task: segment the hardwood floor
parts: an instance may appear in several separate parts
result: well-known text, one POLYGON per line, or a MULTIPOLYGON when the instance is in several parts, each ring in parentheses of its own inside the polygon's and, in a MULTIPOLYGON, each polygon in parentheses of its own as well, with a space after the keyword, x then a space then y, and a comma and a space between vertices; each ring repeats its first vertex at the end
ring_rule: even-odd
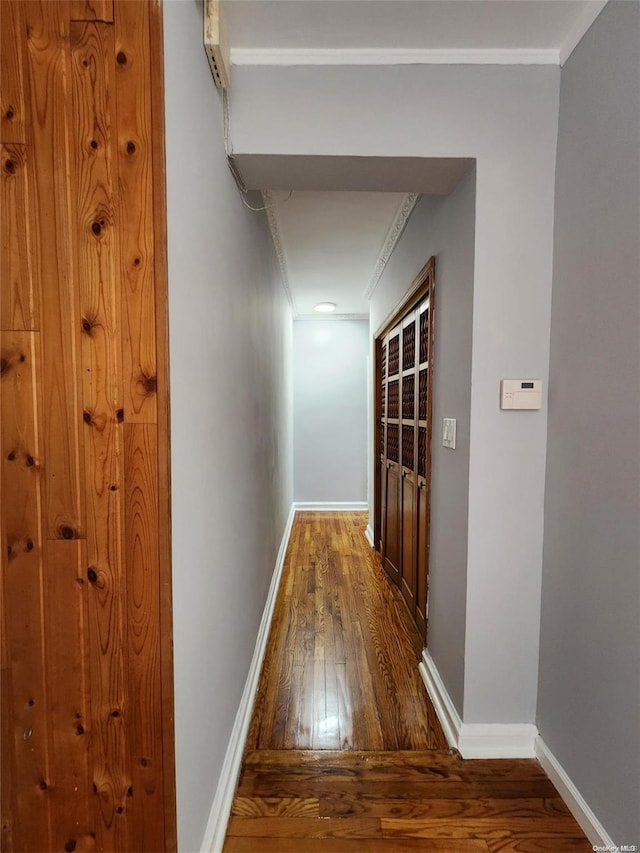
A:
POLYGON ((389 584, 381 568, 377 553, 371 550, 364 536, 366 513, 303 513, 296 514, 247 744, 249 749, 294 749, 425 750, 446 748, 446 741, 417 671, 422 645, 399 593, 389 584))
POLYGON ((421 643, 398 593, 391 587, 363 535, 367 517, 362 513, 298 513, 294 523, 241 774, 225 841, 224 853, 365 853, 414 851, 548 853, 593 849, 536 760, 464 760, 447 745, 417 671, 421 643))

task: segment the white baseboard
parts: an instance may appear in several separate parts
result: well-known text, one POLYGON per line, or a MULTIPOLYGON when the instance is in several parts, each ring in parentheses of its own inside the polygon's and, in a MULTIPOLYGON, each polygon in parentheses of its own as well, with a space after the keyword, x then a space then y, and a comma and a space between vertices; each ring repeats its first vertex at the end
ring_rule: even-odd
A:
POLYGON ((365 530, 365 536, 371 548, 375 548, 374 538, 372 529, 370 525, 368 524, 365 530))
POLYGON ((464 758, 535 758, 534 744, 538 733, 535 724, 463 724, 458 740, 458 749, 464 758))
POLYGON ((442 727, 448 743, 451 748, 457 749, 459 733, 462 726, 462 721, 442 681, 434 662, 427 649, 424 649, 419 667, 419 671, 442 727))
POLYGON ((538 728, 532 724, 469 724, 463 723, 431 657, 425 648, 419 668, 420 673, 441 724, 449 745, 459 751, 463 758, 535 758, 534 746, 538 728))
POLYGON ((549 749, 540 736, 535 740, 535 752, 538 760, 592 845, 605 849, 616 850, 616 846, 556 757, 549 749))
POLYGON ((201 848, 206 853, 218 853, 222 850, 234 796, 241 768, 243 754, 271 624, 274 609, 295 513, 295 505, 292 504, 282 538, 258 633, 254 652, 244 689, 230 738, 201 848))
POLYGON ((296 511, 364 511, 368 509, 368 502, 300 502, 294 502, 293 506, 296 511))

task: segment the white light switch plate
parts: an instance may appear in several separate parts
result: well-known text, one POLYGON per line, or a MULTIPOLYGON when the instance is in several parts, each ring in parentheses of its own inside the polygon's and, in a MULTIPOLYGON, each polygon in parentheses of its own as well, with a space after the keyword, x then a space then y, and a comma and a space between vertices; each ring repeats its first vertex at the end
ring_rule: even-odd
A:
POLYGON ((456 445, 456 419, 448 418, 443 418, 442 446, 452 449, 455 449, 456 445))

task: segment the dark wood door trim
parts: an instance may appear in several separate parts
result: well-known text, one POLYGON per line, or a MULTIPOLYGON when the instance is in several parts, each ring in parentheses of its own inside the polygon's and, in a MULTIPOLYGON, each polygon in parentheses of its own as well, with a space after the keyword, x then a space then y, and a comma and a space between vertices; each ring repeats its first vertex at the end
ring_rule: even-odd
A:
POLYGON ((387 316, 373 336, 377 340, 382 338, 401 321, 405 314, 414 308, 429 293, 429 281, 435 282, 435 256, 432 256, 423 267, 412 282, 411 286, 402 300, 387 316))

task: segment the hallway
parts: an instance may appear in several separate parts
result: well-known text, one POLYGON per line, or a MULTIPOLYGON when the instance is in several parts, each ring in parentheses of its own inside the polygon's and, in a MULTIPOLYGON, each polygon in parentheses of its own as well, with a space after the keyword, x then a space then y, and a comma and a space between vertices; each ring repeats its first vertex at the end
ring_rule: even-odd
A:
POLYGON ((225 846, 227 853, 246 851, 309 852, 372 851, 519 851, 523 853, 592 849, 536 760, 462 760, 448 746, 419 676, 417 664, 422 644, 399 595, 388 581, 364 536, 367 514, 355 512, 303 512, 295 518, 225 846))
POLYGON ((419 750, 446 749, 446 741, 418 674, 417 664, 423 647, 401 598, 386 580, 377 557, 365 540, 366 514, 361 512, 305 513, 296 514, 248 741, 249 749, 380 750, 419 750))

